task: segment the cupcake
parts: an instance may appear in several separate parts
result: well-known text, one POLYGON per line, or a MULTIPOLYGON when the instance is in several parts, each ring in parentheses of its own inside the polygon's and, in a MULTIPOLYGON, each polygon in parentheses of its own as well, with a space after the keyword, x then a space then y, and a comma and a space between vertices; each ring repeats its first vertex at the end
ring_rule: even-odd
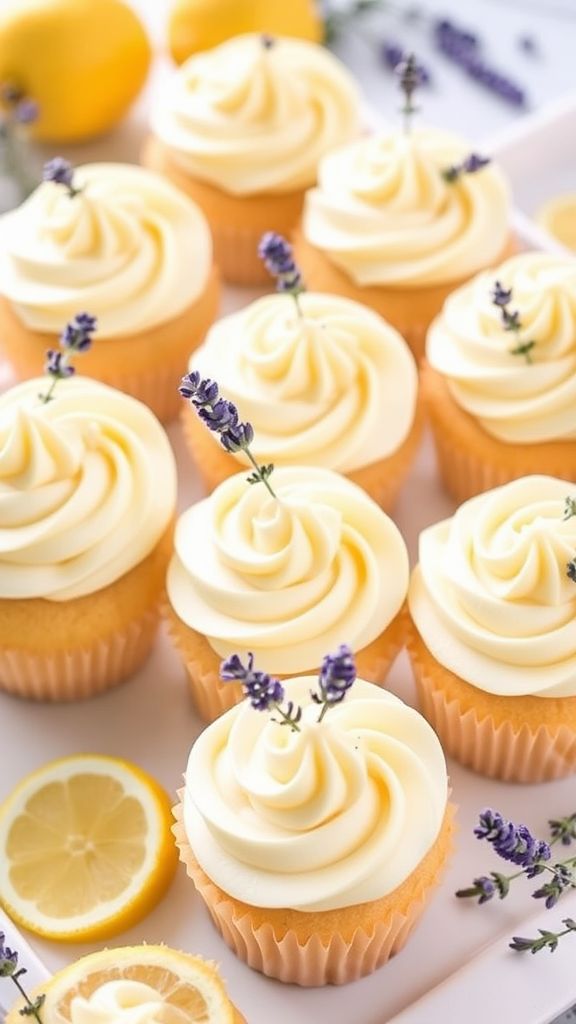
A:
POLYGON ((193 56, 178 70, 153 111, 151 133, 143 153, 144 164, 167 176, 203 208, 213 232, 216 260, 226 280, 241 284, 257 284, 268 279, 255 253, 259 237, 269 229, 289 235, 300 217, 305 190, 315 183, 318 162, 329 150, 355 137, 359 131, 359 94, 353 79, 344 66, 322 46, 301 40, 250 34, 234 37, 213 49, 193 56))
MULTIPOLYGON (((354 665, 345 647, 325 658, 319 680, 314 675, 291 679, 284 687, 249 664, 244 673, 245 691, 252 701, 229 710, 201 734, 192 748, 174 829, 182 860, 226 943, 249 966, 279 980, 306 986, 348 983, 374 971, 402 948, 439 880, 452 847, 452 808, 447 802, 446 764, 438 739, 422 717, 390 693, 360 679, 354 682, 354 665)), ((239 677, 242 665, 236 656, 224 668, 239 677)))
POLYGON ((530 252, 513 257, 491 273, 484 273, 451 295, 430 330, 427 341, 427 364, 422 375, 422 387, 436 443, 440 471, 447 490, 460 502, 486 489, 532 473, 546 473, 576 482, 576 257, 530 252))
POLYGON ((139 946, 107 949, 87 955, 59 971, 35 991, 27 994, 27 999, 20 999, 7 1015, 6 1024, 20 1024, 23 1015, 32 1016, 30 1006, 40 999, 42 1024, 153 1024, 191 1024, 202 1021, 206 1024, 245 1024, 244 1018, 230 1001, 214 964, 163 945, 143 945, 139 946))
MULTIPOLYGON (((217 378, 227 396, 255 428, 251 451, 258 462, 277 466, 306 465, 337 470, 362 487, 377 503, 388 509, 394 501, 418 448, 421 434, 421 417, 417 415, 417 370, 412 355, 399 334, 372 311, 348 299, 333 295, 304 292, 295 267, 290 283, 292 294, 270 295, 219 321, 210 331, 203 346, 192 354, 189 366, 207 378, 217 378)), ((190 406, 183 413, 185 437, 208 491, 250 463, 242 449, 229 457, 190 406)), ((290 258, 290 246, 278 236, 266 235, 263 243, 290 258)))
POLYGON ((335 292, 369 305, 400 331, 418 358, 422 355, 426 330, 449 293, 478 271, 503 259, 511 248, 508 189, 500 170, 487 159, 470 153, 467 144, 459 138, 431 129, 411 130, 407 121, 404 132, 379 132, 343 146, 323 158, 318 170, 318 186, 307 193, 301 227, 296 240, 296 257, 309 288, 319 292, 335 292))
POLYGON ((154 641, 165 574, 170 555, 176 492, 175 461, 165 431, 148 408, 135 399, 85 377, 57 380, 65 371, 61 363, 51 379, 31 379, 0 395, 0 688, 19 696, 51 700, 66 700, 88 696, 127 679, 146 659, 154 641))
MULTIPOLYGON (((186 665, 197 711, 208 722, 241 699, 241 688, 220 681, 219 662, 233 652, 254 652, 262 669, 285 678, 318 668, 324 651, 344 634, 357 657, 360 672, 369 680, 381 683, 405 639, 405 615, 403 607, 408 585, 408 560, 406 546, 396 526, 357 485, 327 468, 298 466, 283 467, 259 466, 250 449, 252 425, 235 421, 233 430, 220 427, 223 445, 245 451, 256 469, 249 477, 240 472, 222 482, 209 497, 188 509, 176 523, 175 552, 168 569, 166 615, 171 636, 186 665)), ((189 384, 197 400, 208 398, 200 412, 213 420, 230 415, 231 403, 204 394, 214 383, 197 379, 189 384)))
POLYGON ((215 317, 218 303, 218 280, 212 264, 212 243, 204 215, 190 200, 162 178, 139 167, 119 164, 93 164, 73 169, 59 157, 44 168, 47 179, 22 206, 0 218, 0 354, 8 360, 17 379, 34 377, 46 347, 53 343, 62 324, 80 309, 88 309, 99 317, 100 344, 84 358, 85 373, 145 402, 164 422, 177 414, 176 386, 190 351, 201 342, 215 317))
POLYGON ((576 494, 571 483, 543 475, 520 479, 466 501, 452 518, 424 530, 420 537, 419 564, 413 573, 408 597, 412 622, 408 644, 423 713, 436 730, 446 753, 478 772, 507 781, 538 782, 565 776, 576 770, 576 494))

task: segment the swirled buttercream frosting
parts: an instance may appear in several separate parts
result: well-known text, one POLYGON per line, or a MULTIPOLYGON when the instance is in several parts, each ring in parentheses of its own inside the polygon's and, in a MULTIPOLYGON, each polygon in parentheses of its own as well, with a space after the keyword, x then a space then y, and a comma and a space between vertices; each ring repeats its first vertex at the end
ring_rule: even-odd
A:
POLYGON ((305 237, 360 286, 425 287, 463 279, 496 260, 505 247, 509 231, 509 200, 507 186, 499 169, 493 163, 474 174, 464 174, 451 184, 443 178, 442 171, 462 161, 470 148, 460 139, 428 129, 411 132, 368 136, 332 152, 320 162, 317 187, 307 194, 303 225, 305 237))
POLYGON ((190 1024, 190 1014, 170 1003, 155 989, 147 984, 125 978, 109 981, 98 987, 88 998, 76 996, 71 1000, 70 1015, 71 1024, 190 1024))
POLYGON ((60 381, 52 399, 45 404, 38 398, 50 385, 45 378, 25 382, 0 396, 0 599, 44 598, 60 602, 95 592, 119 579, 149 554, 165 532, 175 511, 176 477, 174 457, 164 430, 149 409, 133 398, 86 378, 76 377, 60 381))
POLYGON ((450 391, 458 405, 475 418, 488 433, 504 442, 525 444, 576 439, 576 258, 529 251, 507 261, 495 270, 481 275, 449 296, 440 315, 431 327, 427 342, 427 357, 431 365, 446 377, 450 391), (490 299, 496 279, 511 293, 510 308, 519 311, 521 329, 517 336, 503 329, 500 310, 490 299), (530 363, 510 350, 525 341, 534 341, 530 363))
POLYGON ((488 693, 504 696, 536 695, 543 698, 576 696, 576 584, 567 576, 567 566, 576 554, 576 516, 564 519, 565 499, 576 496, 574 484, 546 476, 529 476, 483 494, 464 503, 452 518, 424 530, 420 537, 419 564, 413 573, 409 594, 410 611, 422 639, 436 660, 463 680, 488 693))
POLYGON ((173 609, 185 624, 205 635, 214 651, 222 657, 253 650, 260 666, 267 671, 290 674, 318 667, 326 651, 345 640, 357 652, 380 635, 402 606, 408 584, 408 562, 405 544, 396 526, 361 489, 340 475, 321 468, 292 467, 275 469, 271 481, 276 497, 272 497, 263 484, 250 485, 243 471, 223 482, 210 497, 189 508, 178 520, 175 537, 175 553, 168 571, 167 588, 173 609))
POLYGON ((153 110, 152 131, 167 146, 173 161, 189 174, 236 195, 289 192, 307 187, 315 181, 318 162, 326 152, 356 136, 359 130, 359 93, 350 73, 327 49, 306 41, 289 38, 276 38, 270 47, 264 46, 261 35, 249 34, 230 39, 214 49, 191 57, 177 72, 153 110))
POLYGON ((254 906, 305 911, 331 910, 377 900, 400 886, 426 855, 440 833, 447 800, 446 764, 438 738, 422 716, 390 693, 358 679, 347 697, 318 724, 318 705, 311 703, 310 692, 318 681, 310 675, 287 682, 286 697, 304 707, 299 732, 291 731, 244 703, 227 712, 204 730, 192 748, 186 775, 184 818, 188 841, 199 864, 214 883, 233 897, 254 906))
POLYGON ((198 369, 202 376, 218 379, 222 391, 256 430, 251 450, 262 461, 277 464, 314 464, 344 472, 353 470, 393 454, 405 440, 414 421, 417 393, 417 373, 414 360, 401 336, 380 317, 359 304, 337 296, 305 293, 299 299, 302 315, 298 313, 293 298, 285 295, 272 295, 256 301, 241 312, 220 320, 210 331, 203 346, 191 356, 190 370, 198 369))
POLYGON ((0 289, 25 325, 33 330, 57 333, 80 310, 86 309, 99 317, 99 344, 108 338, 139 333, 177 317, 198 298, 206 283, 212 263, 212 242, 203 213, 183 194, 163 178, 136 166, 119 164, 90 164, 75 169, 74 184, 82 190, 72 198, 64 187, 45 181, 20 207, 0 218, 0 289))

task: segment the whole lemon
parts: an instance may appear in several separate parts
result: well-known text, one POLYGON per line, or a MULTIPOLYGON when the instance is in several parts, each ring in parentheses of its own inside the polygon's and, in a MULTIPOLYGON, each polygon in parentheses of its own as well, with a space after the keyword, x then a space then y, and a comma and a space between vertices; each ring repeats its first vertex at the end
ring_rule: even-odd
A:
POLYGON ((0 83, 9 83, 39 103, 40 113, 31 133, 38 139, 54 141, 77 141, 105 132, 121 118, 143 85, 150 64, 151 48, 144 28, 132 10, 121 0, 3 0, 0 4, 0 83))
POLYGON ((275 35, 291 36, 318 42, 323 38, 323 24, 313 0, 256 0, 175 0, 170 11, 168 26, 168 37, 170 50, 175 61, 180 64, 193 53, 213 47, 233 36, 249 32, 265 32, 275 35))

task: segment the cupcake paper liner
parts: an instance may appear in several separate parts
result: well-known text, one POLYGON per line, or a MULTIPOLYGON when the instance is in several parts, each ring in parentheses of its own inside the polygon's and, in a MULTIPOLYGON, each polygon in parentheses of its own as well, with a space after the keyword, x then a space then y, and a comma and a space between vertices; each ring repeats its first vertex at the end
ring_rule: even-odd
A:
MULTIPOLYGON (((191 694, 197 712, 205 722, 211 722, 244 698, 241 684, 223 682, 219 676, 221 658, 212 648, 205 636, 186 625, 175 612, 167 600, 162 607, 162 615, 166 622, 169 636, 184 663, 188 676, 191 694)), ((408 626, 408 615, 403 607, 378 638, 355 655, 358 677, 382 685, 393 662, 404 645, 408 626)), ((280 680, 291 677, 277 673, 280 680)), ((300 672, 292 675, 304 674, 300 672)))
MULTIPOLYGON (((382 460, 343 474, 363 489, 384 511, 389 512, 393 507, 418 451, 422 438, 424 418, 423 407, 418 404, 415 419, 408 435, 396 452, 382 460)), ((244 469, 249 473, 251 467, 244 466, 221 448, 190 406, 186 405, 182 410, 181 421, 186 444, 207 492, 212 492, 220 483, 244 469)))
POLYGON ((535 783, 558 779, 576 772, 576 698, 503 698, 478 691, 480 710, 468 705, 468 700, 458 699, 459 690, 465 694, 474 689, 439 664, 427 649, 416 630, 412 625, 407 646, 414 673, 422 713, 435 730, 446 754, 482 775, 508 782, 535 783), (450 696, 446 691, 448 679, 450 683, 450 696), (527 708, 525 721, 522 708, 527 708))
POLYGON ((571 441, 524 445, 503 442, 489 435, 478 422, 461 408, 454 399, 443 376, 425 363, 421 375, 422 396, 428 412, 433 434, 439 471, 445 488, 457 503, 461 503, 478 494, 527 475, 542 473, 576 481, 576 441, 571 441))
POLYGON ((309 987, 346 984, 371 973, 402 949, 430 900, 453 846, 454 822, 454 806, 448 805, 442 830, 435 844, 418 867, 395 892, 377 903, 345 908, 341 911, 310 915, 303 912, 287 912, 287 920, 281 926, 266 920, 267 916, 275 920, 279 912, 262 910, 233 899, 211 882, 196 860, 187 840, 183 819, 183 808, 180 802, 173 810, 176 822, 173 828, 181 859, 200 896, 204 901, 215 925, 226 943, 240 959, 259 972, 284 982, 309 987), (325 930, 321 936, 313 930, 315 922, 321 917, 334 922, 333 931, 325 930), (305 919, 314 916, 309 925, 305 919), (378 919, 379 904, 382 909, 378 919))
POLYGON ((0 650, 0 689, 23 698, 56 702, 84 699, 120 684, 135 672, 147 658, 155 641, 158 622, 158 612, 149 610, 124 628, 96 641, 92 646, 76 650, 57 651, 52 654, 35 655, 19 650, 0 650))

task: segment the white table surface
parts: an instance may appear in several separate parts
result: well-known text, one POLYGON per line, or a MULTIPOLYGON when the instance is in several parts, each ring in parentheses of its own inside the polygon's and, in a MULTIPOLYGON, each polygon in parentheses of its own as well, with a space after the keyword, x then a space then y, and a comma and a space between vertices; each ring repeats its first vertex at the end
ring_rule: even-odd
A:
MULTIPOLYGON (((230 953, 211 924, 182 867, 167 897, 144 922, 116 939, 113 944, 163 941, 219 961, 232 996, 250 1023, 315 1024, 323 1017, 335 1024, 382 1024, 463 964, 481 948, 501 935, 500 970, 513 977, 519 995, 534 983, 534 959, 507 951, 507 938, 523 929, 520 923, 540 907, 528 898, 529 889, 521 883, 507 900, 480 907, 454 898, 454 890, 498 866, 488 847, 473 838, 472 829, 479 810, 487 804, 543 833, 547 819, 576 811, 575 779, 539 786, 512 786, 486 780, 450 763, 453 798, 460 807, 458 849, 442 888, 403 954, 369 978, 342 989, 302 990, 271 981, 249 970, 230 953)), ((78 752, 98 752, 127 757, 153 773, 172 794, 180 785, 189 749, 200 728, 189 700, 183 669, 162 635, 148 665, 136 678, 115 691, 86 703, 59 706, 25 703, 0 694, 0 800, 24 774, 52 758, 78 752)), ((558 9, 567 9, 572 18, 525 13, 528 6, 486 1, 468 4, 460 19, 491 33, 494 54, 507 60, 514 51, 514 73, 526 67, 535 99, 549 100, 576 83, 572 46, 576 31, 576 3, 558 1, 558 9), (519 55, 510 41, 523 30, 538 36, 543 54, 537 63, 519 55)), ((427 118, 479 138, 493 134, 516 116, 505 105, 465 82, 440 60, 433 61, 437 84, 426 100, 427 118)), ((453 510, 435 478, 433 454, 427 439, 394 513, 414 557, 419 529, 453 510)), ((107 138, 86 146, 62 150, 75 159, 136 159, 153 83, 124 125, 107 138)), ((361 72, 373 103, 381 94, 384 113, 390 113, 394 103, 391 79, 371 65, 350 43, 347 57, 361 72)), ((176 425, 170 431, 180 466, 181 507, 200 496, 189 460, 176 425)), ((62 946, 31 938, 31 943, 51 970, 96 947, 62 946)), ((405 655, 400 656, 389 677, 389 688, 411 703, 415 696, 405 655)), ((148 18, 158 26, 164 4, 152 0, 139 0, 148 18)), ((418 1024, 451 1024, 464 1018, 444 1012, 418 1019, 418 1024)), ((250 296, 237 291, 226 298, 226 309, 243 304, 250 296)), ((458 11, 466 5, 448 0, 443 5, 422 4, 438 11, 458 11)), ((564 915, 561 903, 547 920, 553 929, 564 915)), ((537 968, 539 983, 546 987, 545 953, 537 968)), ((167 72, 161 60, 155 71, 156 80, 167 72)), ((490 1015, 494 1024, 504 1019, 495 1012, 490 1015)), ((515 1017, 507 1015, 507 1024, 517 1024, 515 1017)))

